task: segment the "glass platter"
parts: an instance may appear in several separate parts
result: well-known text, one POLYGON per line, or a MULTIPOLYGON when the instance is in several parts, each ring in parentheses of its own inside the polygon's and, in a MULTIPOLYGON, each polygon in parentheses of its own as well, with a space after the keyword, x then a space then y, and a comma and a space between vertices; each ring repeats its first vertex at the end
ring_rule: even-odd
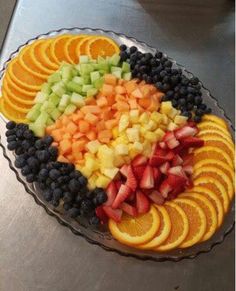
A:
MULTIPOLYGON (((10 168, 14 171, 19 182, 23 184, 26 191, 28 193, 32 196, 37 204, 43 207, 48 214, 56 218, 60 224, 67 227, 75 234, 81 236, 86 239, 89 243, 98 245, 107 251, 115 252, 121 255, 133 257, 144 260, 163 261, 167 260, 172 261, 178 261, 187 258, 195 258, 198 254, 209 252, 214 246, 223 242, 225 237, 234 227, 234 216, 235 211, 234 200, 232 201, 228 212, 221 227, 216 232, 213 237, 209 240, 186 249, 178 249, 168 252, 161 253, 150 251, 145 251, 139 250, 122 245, 113 238, 103 225, 99 228, 95 228, 89 225, 84 221, 80 219, 77 220, 69 218, 64 212, 61 206, 55 208, 44 200, 36 184, 29 184, 14 165, 14 154, 7 149, 7 142, 4 132, 2 132, 0 138, 0 145, 3 150, 4 157, 8 160, 10 168)), ((139 41, 134 38, 110 31, 100 30, 102 29, 78 28, 72 28, 68 29, 63 29, 46 33, 29 40, 10 55, 8 60, 4 64, 0 72, 0 87, 7 65, 7 63, 16 56, 23 47, 32 42, 38 39, 47 38, 67 33, 76 34, 91 34, 106 35, 111 37, 119 44, 123 43, 129 46, 135 45, 141 51, 155 53, 156 49, 149 46, 145 43, 139 41)), ((213 113, 225 119, 229 126, 233 136, 234 133, 234 129, 232 124, 223 109, 201 82, 202 88, 202 93, 205 103, 212 108, 213 113)), ((168 56, 168 58, 175 63, 172 67, 181 68, 186 76, 190 77, 194 75, 189 71, 168 56)), ((4 124, 8 121, 0 113, 0 123, 4 129, 5 128, 4 124)))

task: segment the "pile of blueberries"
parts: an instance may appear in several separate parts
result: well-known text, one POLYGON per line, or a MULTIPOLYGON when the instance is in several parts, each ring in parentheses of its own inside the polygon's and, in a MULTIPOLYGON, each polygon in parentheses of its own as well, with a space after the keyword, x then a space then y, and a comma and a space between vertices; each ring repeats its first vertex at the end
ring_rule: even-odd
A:
POLYGON ((63 208, 70 217, 75 218, 78 216, 82 216, 88 219, 91 225, 98 225, 100 221, 95 212, 96 207, 102 204, 107 200, 107 196, 105 192, 102 188, 96 188, 90 191, 87 186, 87 178, 82 175, 80 171, 76 170, 73 164, 59 162, 57 161, 58 151, 56 147, 52 146, 53 138, 50 136, 46 136, 42 138, 37 138, 29 128, 27 124, 17 124, 11 120, 6 126, 7 129, 6 134, 8 145, 7 144, 8 149, 15 152, 16 156, 15 163, 15 167, 21 170, 21 174, 26 177, 26 181, 30 183, 35 182, 42 191, 44 199, 49 202, 56 208, 62 201, 63 205, 63 208))
POLYGON ((197 77, 188 78, 183 74, 181 69, 172 68, 173 62, 166 57, 162 52, 158 51, 153 55, 150 53, 143 53, 138 51, 137 47, 133 46, 129 48, 124 44, 120 46, 120 53, 121 61, 126 61, 130 63, 131 70, 133 78, 137 78, 150 84, 154 84, 156 88, 165 93, 161 101, 171 101, 173 106, 174 107, 180 110, 182 115, 187 117, 197 123, 200 122, 203 115, 211 113, 211 108, 208 108, 206 104, 203 103, 202 97, 201 86, 197 77))

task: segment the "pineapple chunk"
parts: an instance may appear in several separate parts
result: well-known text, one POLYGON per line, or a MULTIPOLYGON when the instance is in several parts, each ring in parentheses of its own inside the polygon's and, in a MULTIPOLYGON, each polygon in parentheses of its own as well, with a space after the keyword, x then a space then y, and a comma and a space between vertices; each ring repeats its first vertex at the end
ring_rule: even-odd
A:
POLYGON ((157 126, 157 123, 152 120, 149 120, 148 124, 144 127, 148 129, 146 130, 155 130, 157 126))
POLYGON ((145 138, 149 141, 153 143, 157 140, 158 136, 157 133, 153 132, 147 131, 145 135, 145 138))
POLYGON ((85 166, 81 168, 80 169, 81 173, 86 177, 89 178, 92 174, 93 170, 92 172, 92 169, 85 166))
POLYGON ((129 114, 130 115, 130 119, 131 123, 138 123, 139 121, 139 110, 131 110, 129 114))
POLYGON ((188 118, 184 116, 178 115, 176 115, 174 119, 174 123, 180 126, 182 126, 186 123, 188 118))
POLYGON ((89 142, 88 142, 86 146, 89 151, 94 154, 97 152, 101 144, 100 143, 98 140, 93 140, 89 142))
POLYGON ((142 124, 147 124, 149 120, 149 117, 147 112, 143 112, 140 116, 139 118, 139 122, 142 124))
POLYGON ((143 149, 143 145, 141 143, 137 142, 136 142, 132 144, 129 144, 129 155, 132 160, 137 154, 142 153, 143 149))
POLYGON ((129 142, 129 140, 125 132, 121 133, 120 135, 116 140, 119 145, 119 143, 128 144, 129 142))
POLYGON ((163 114, 162 124, 167 125, 168 125, 169 121, 168 116, 163 114))
POLYGON ((166 115, 168 115, 171 111, 173 107, 172 108, 172 104, 171 101, 165 101, 167 102, 162 102, 161 105, 160 112, 166 115))
POLYGON ((114 127, 112 130, 112 134, 114 139, 115 139, 119 136, 119 132, 118 127, 114 127))
POLYGON ((162 122, 163 118, 163 114, 162 114, 158 112, 152 112, 151 115, 151 120, 152 120, 158 124, 160 124, 162 122))
POLYGON ((172 106, 172 110, 168 113, 168 117, 173 120, 178 113, 178 110, 173 107, 172 106))
POLYGON ((119 172, 119 168, 113 167, 115 168, 105 168, 100 171, 107 177, 111 179, 115 179, 114 178, 117 174, 119 172))
POLYGON ((146 155, 144 156, 149 157, 151 153, 152 149, 151 143, 147 140, 145 140, 143 144, 143 155, 146 155))
POLYGON ((105 188, 106 188, 111 180, 111 179, 101 174, 100 174, 97 179, 96 182, 96 187, 105 188))
POLYGON ((100 162, 101 167, 107 168, 111 168, 113 167, 114 155, 114 150, 106 145, 103 145, 99 147, 97 155, 100 162))
POLYGON ((114 159, 114 166, 117 167, 121 167, 124 163, 125 165, 125 161, 122 156, 118 155, 116 155, 114 159))
POLYGON ((141 136, 145 136, 147 130, 143 125, 140 129, 140 132, 141 136))
POLYGON ((88 180, 88 186, 90 190, 94 189, 96 186, 97 175, 95 174, 93 174, 93 176, 92 174, 88 180))
POLYGON ((125 114, 123 114, 120 119, 118 128, 119 132, 121 132, 125 130, 129 125, 129 116, 125 114))
POLYGON ((96 162, 95 158, 94 158, 88 157, 90 158, 85 159, 85 167, 93 172, 97 170, 98 168, 99 170, 99 165, 97 161, 96 162))
POLYGON ((142 152, 143 148, 143 144, 139 142, 135 141, 133 145, 133 149, 140 153, 142 152))
POLYGON ((175 130, 175 129, 179 127, 173 122, 170 122, 167 127, 168 130, 171 131, 175 130))
POLYGON ((139 130, 136 128, 128 128, 126 131, 127 136, 130 142, 140 141, 139 140, 139 130))
POLYGON ((127 145, 125 144, 118 144, 115 148, 115 153, 118 155, 128 155, 128 151, 129 149, 127 145))
POLYGON ((159 129, 155 130, 155 132, 159 138, 160 139, 162 139, 165 134, 165 133, 161 128, 157 128, 159 129))

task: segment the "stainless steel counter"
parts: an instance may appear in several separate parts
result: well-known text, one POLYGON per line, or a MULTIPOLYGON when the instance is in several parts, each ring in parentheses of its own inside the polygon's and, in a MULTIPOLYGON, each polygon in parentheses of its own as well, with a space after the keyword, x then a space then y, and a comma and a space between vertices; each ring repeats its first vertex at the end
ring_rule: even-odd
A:
MULTIPOLYGON (((0 152, 0 291, 63 291, 78 290, 83 291, 104 290, 167 291, 171 290, 186 291, 216 291, 221 290, 234 291, 234 232, 227 236, 223 244, 215 247, 210 253, 201 255, 193 260, 185 260, 178 263, 165 262, 158 263, 127 258, 105 251, 97 246, 91 245, 82 238, 75 236, 67 229, 58 224, 56 220, 45 213, 44 209, 37 205, 29 194, 25 193, 23 186, 17 180, 0 152)), ((123 0, 118 1, 110 0, 19 0, 1 53, 0 66, 4 63, 10 53, 23 43, 36 35, 64 27, 90 27, 108 29, 134 36, 164 51, 195 73, 218 99, 230 118, 234 119, 234 18, 233 1, 188 0, 151 0, 147 1, 123 0)), ((0 15, 5 10, 0 5, 0 15)), ((0 128, 1 135, 4 129, 0 128)))

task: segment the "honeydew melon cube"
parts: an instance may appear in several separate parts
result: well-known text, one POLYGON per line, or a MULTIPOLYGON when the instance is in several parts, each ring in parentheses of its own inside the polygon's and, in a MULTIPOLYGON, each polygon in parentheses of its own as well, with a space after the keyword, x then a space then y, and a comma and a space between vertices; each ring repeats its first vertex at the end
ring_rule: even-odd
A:
POLYGON ((87 93, 87 91, 93 88, 93 85, 83 85, 82 88, 82 92, 87 93))
POLYGON ((174 119, 174 123, 180 126, 184 125, 187 121, 189 119, 187 117, 179 115, 176 115, 174 119))
POLYGON ((40 109, 42 105, 41 103, 38 103, 34 105, 27 114, 26 117, 26 118, 32 122, 33 122, 37 119, 40 114, 40 109))
POLYGON ((86 55, 80 55, 79 58, 79 63, 81 64, 85 64, 89 62, 89 57, 86 55))
POLYGON ((32 123, 30 124, 29 125, 29 129, 32 130, 37 137, 43 137, 45 133, 45 125, 42 126, 38 124, 32 123))
POLYGON ((72 73, 73 67, 69 65, 63 65, 61 69, 62 81, 66 83, 67 82, 72 79, 73 75, 73 71, 72 73))
POLYGON ((105 73, 109 73, 110 69, 108 63, 99 63, 98 66, 98 70, 100 71, 104 71, 103 75, 105 73))
MULTIPOLYGON (((99 65, 96 63, 92 63, 92 64, 94 71, 98 71, 99 69, 99 65)), ((94 59, 94 61, 95 61, 95 60, 94 59)))
POLYGON ((101 174, 100 174, 97 179, 96 182, 96 186, 102 188, 106 188, 111 180, 111 179, 101 174))
POLYGON ((82 85, 80 85, 76 83, 73 81, 69 81, 66 85, 66 89, 71 92, 81 93, 82 91, 82 85))
POLYGON ((114 178, 117 174, 119 172, 119 168, 113 167, 115 168, 106 168, 102 169, 102 173, 107 177, 111 179, 115 179, 114 178))
POLYGON ((73 92, 70 99, 70 102, 75 105, 79 108, 80 108, 85 105, 85 101, 83 96, 77 93, 73 92))
POLYGON ((139 118, 139 122, 143 124, 147 124, 149 120, 149 116, 148 116, 147 112, 143 112, 140 116, 139 118))
MULTIPOLYGON (((56 108, 53 102, 49 100, 48 99, 46 111, 48 113, 52 112, 55 108, 56 108)), ((43 108, 43 105, 42 106, 43 108)))
POLYGON ((65 108, 70 102, 70 96, 67 94, 63 94, 61 99, 59 103, 59 108, 65 108))
POLYGON ((98 150, 101 145, 101 143, 97 140, 93 140, 89 142, 86 144, 86 146, 90 153, 91 152, 93 154, 97 153, 98 150))
POLYGON ((64 84, 61 82, 59 82, 52 86, 52 91, 56 94, 61 97, 66 92, 64 84))
POLYGON ((178 128, 178 124, 177 126, 174 122, 170 122, 167 127, 167 130, 172 131, 178 128))
POLYGON ((104 82, 103 78, 99 78, 101 79, 97 79, 94 83, 95 84, 93 84, 95 88, 99 90, 102 86, 104 82))
POLYGON ((51 93, 49 96, 49 101, 50 101, 55 105, 53 106, 57 106, 59 103, 61 98, 57 95, 55 93, 51 93))
POLYGON ((172 109, 173 108, 172 105, 171 101, 165 101, 167 102, 162 102, 160 108, 160 112, 166 115, 168 115, 172 109))
POLYGON ((91 74, 89 73, 93 72, 94 69, 92 64, 80 64, 80 73, 82 76, 87 74, 91 74))
POLYGON ((73 113, 73 111, 74 113, 77 108, 76 105, 72 104, 68 104, 70 105, 67 105, 64 111, 65 114, 68 115, 73 113))
POLYGON ((113 73, 112 71, 112 76, 113 74, 116 78, 121 79, 122 75, 123 74, 119 71, 114 71, 113 73))
POLYGON ((100 73, 98 71, 94 71, 90 73, 90 78, 92 83, 93 83, 100 78, 100 73))
POLYGON ((130 64, 126 62, 123 62, 122 65, 122 71, 125 73, 129 73, 130 71, 130 64))
POLYGON ((97 61, 98 64, 106 64, 106 61, 102 56, 98 56, 97 61))
POLYGON ((132 75, 131 72, 126 72, 128 73, 123 73, 122 78, 127 81, 131 80, 132 79, 132 75))
POLYGON ((158 124, 162 122, 163 118, 163 114, 162 114, 158 112, 152 112, 150 117, 151 119, 152 120, 158 124))
POLYGON ((128 155, 129 149, 128 145, 124 144, 119 144, 115 146, 115 154, 118 155, 122 155, 120 156, 124 155, 128 155))
POLYGON ((51 91, 51 87, 49 83, 44 83, 41 87, 41 92, 47 94, 47 95, 51 94, 52 90, 51 91))
POLYGON ((121 72, 122 74, 122 69, 120 67, 112 66, 111 65, 110 71, 111 69, 111 73, 113 73, 117 71, 121 72))
POLYGON ((139 141, 140 136, 139 135, 139 130, 136 128, 127 128, 126 133, 129 140, 131 142, 139 141))
POLYGON ((38 92, 36 95, 36 96, 34 100, 35 103, 44 103, 48 98, 48 94, 42 92, 38 92))
POLYGON ((97 94, 98 92, 99 91, 95 88, 92 88, 88 90, 87 93, 87 97, 93 96, 97 94))
POLYGON ((118 127, 119 132, 121 132, 125 130, 129 125, 129 116, 125 114, 123 114, 120 119, 118 127))
POLYGON ((83 75, 84 83, 84 85, 88 85, 91 84, 90 74, 86 74, 88 75, 83 75))
POLYGON ((51 83, 57 83, 61 81, 62 80, 60 72, 56 72, 54 73, 48 77, 48 82, 51 83))
POLYGON ((42 105, 40 109, 41 112, 45 112, 43 111, 47 112, 48 104, 49 102, 46 100, 42 105))
POLYGON ((72 78, 78 75, 79 72, 77 71, 75 67, 72 67, 72 78))
POLYGON ((76 76, 71 80, 77 84, 82 85, 84 85, 84 81, 83 77, 77 76, 76 76))
POLYGON ((49 126, 53 124, 54 122, 54 120, 53 120, 49 117, 46 123, 47 126, 49 126))
POLYGON ((55 122, 59 117, 60 117, 61 113, 56 107, 51 113, 50 111, 50 115, 55 122))
POLYGON ((118 66, 118 65, 120 61, 120 56, 117 54, 115 54, 109 58, 109 64, 113 65, 114 66, 118 66))

